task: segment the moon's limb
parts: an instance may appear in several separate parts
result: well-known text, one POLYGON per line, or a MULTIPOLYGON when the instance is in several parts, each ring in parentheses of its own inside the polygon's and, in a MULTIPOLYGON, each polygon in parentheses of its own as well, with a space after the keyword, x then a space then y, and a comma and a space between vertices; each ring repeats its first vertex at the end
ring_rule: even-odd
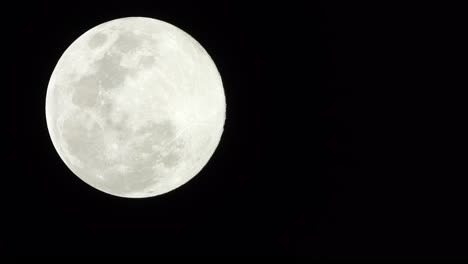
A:
POLYGON ((220 140, 223 129, 225 116, 225 101, 221 78, 212 60, 200 44, 183 31, 167 23, 153 19, 132 17, 114 20, 97 26, 81 36, 65 51, 55 68, 49 83, 46 101, 46 118, 52 141, 60 156, 71 170, 86 183, 104 192, 123 197, 145 197, 158 195, 174 189, 185 183, 197 174, 205 165, 214 152, 220 140))

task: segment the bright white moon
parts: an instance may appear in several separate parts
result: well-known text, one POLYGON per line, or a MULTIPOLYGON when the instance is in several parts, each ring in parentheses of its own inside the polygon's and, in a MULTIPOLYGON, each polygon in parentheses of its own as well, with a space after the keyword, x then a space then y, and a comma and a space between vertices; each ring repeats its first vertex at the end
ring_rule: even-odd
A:
POLYGON ((92 28, 74 41, 61 57, 53 72, 48 87, 46 99, 46 116, 48 128, 53 144, 62 159, 72 172, 88 184, 97 189, 116 196, 137 198, 154 196, 168 192, 184 184, 201 171, 213 154, 220 140, 224 127, 226 104, 221 78, 213 61, 201 45, 187 33, 168 23, 154 19, 139 17, 130 17, 110 21, 92 28))

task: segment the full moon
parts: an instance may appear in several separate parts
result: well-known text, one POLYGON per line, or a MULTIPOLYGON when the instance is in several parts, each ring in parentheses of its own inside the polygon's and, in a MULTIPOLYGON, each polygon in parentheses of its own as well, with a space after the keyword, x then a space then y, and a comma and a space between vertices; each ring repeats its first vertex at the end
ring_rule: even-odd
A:
POLYGON ((214 153, 220 141, 225 122, 226 104, 221 77, 212 59, 203 47, 187 33, 172 25, 156 19, 139 17, 128 17, 110 21, 96 26, 83 34, 68 47, 59 60, 51 76, 46 94, 46 117, 48 130, 53 144, 59 155, 70 170, 84 182, 101 191, 120 197, 139 198, 155 196, 171 191, 186 183, 202 170, 214 153))

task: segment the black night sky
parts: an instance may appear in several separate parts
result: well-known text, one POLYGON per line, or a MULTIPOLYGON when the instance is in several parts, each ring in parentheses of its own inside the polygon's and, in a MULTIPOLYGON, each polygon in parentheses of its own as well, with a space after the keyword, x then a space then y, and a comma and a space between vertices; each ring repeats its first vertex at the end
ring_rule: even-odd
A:
POLYGON ((0 255, 182 255, 282 255, 329 259, 399 258, 446 259, 467 257, 467 230, 466 156, 458 153, 465 149, 460 141, 466 117, 460 92, 467 86, 457 79, 462 75, 458 50, 464 31, 455 28, 462 23, 456 8, 422 5, 332 3, 324 0, 309 5, 283 1, 260 4, 220 1, 213 3, 170 1, 137 1, 70 5, 66 1, 56 4, 12 4, 2 7, 3 78, 8 81, 3 83, 3 162, 0 225, 0 255), (201 43, 214 60, 222 77, 227 101, 227 118, 221 142, 211 160, 199 175, 183 186, 167 194, 147 199, 128 199, 116 197, 95 190, 73 175, 57 154, 50 140, 45 119, 45 98, 48 81, 57 61, 66 48, 79 36, 96 25, 114 19, 129 16, 144 16, 166 21, 186 31, 201 43))

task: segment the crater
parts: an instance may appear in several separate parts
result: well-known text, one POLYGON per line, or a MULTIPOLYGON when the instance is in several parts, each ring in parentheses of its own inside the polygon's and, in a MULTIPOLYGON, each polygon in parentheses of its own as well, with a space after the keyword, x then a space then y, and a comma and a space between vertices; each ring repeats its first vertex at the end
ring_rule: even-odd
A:
POLYGON ((91 75, 89 76, 85 76, 78 80, 75 85, 75 89, 73 94, 72 101, 75 105, 85 107, 91 107, 95 106, 97 102, 98 92, 98 81, 97 76, 91 75))
POLYGON ((154 122, 150 122, 138 130, 136 134, 144 134, 148 135, 148 141, 149 147, 151 150, 151 145, 161 145, 174 139, 176 135, 176 127, 170 120, 166 120, 159 123, 154 122))
POLYGON ((95 157, 99 157, 99 154, 103 147, 101 137, 101 132, 99 126, 95 123, 86 126, 86 124, 90 119, 89 115, 82 113, 76 113, 75 115, 65 120, 63 125, 62 136, 66 143, 66 147, 69 153, 88 166, 95 168, 100 166, 100 161, 95 157))
POLYGON ((103 58, 96 63, 99 69, 95 74, 99 79, 99 83, 103 89, 110 89, 118 87, 119 85, 123 83, 126 77, 131 71, 125 68, 120 65, 121 55, 115 54, 106 54, 103 58))
POLYGON ((92 36, 88 43, 89 47, 93 49, 97 48, 101 46, 106 42, 107 38, 107 37, 105 34, 101 33, 96 33, 96 34, 92 36))
POLYGON ((155 62, 155 58, 152 56, 143 56, 140 60, 140 65, 144 67, 144 68, 148 68, 152 66, 155 62))
POLYGON ((118 163, 114 163, 109 169, 106 174, 113 179, 105 183, 106 187, 112 190, 122 194, 136 192, 141 192, 149 186, 153 185, 155 181, 157 182, 165 174, 161 172, 155 172, 152 168, 152 159, 147 159, 147 160, 135 163, 127 163, 129 169, 125 171, 118 171, 119 166, 118 163), (131 179, 129 181, 126 179, 131 179))
POLYGON ((179 155, 174 152, 170 152, 170 153, 162 157, 161 161, 164 166, 170 168, 174 167, 179 163, 181 159, 179 155))
POLYGON ((140 37, 133 33, 128 31, 121 33, 115 43, 116 47, 121 51, 124 53, 135 51, 142 43, 142 41, 140 37))
POLYGON ((92 107, 96 105, 98 101, 99 89, 114 89, 121 85, 125 80, 126 76, 129 74, 130 70, 120 66, 120 55, 116 54, 110 55, 106 54, 102 59, 96 62, 98 69, 95 73, 85 76, 84 76, 74 83, 75 91, 73 95, 72 102, 79 106, 88 107, 92 107))
MULTIPOLYGON (((104 96, 101 98, 100 99, 99 106, 98 110, 100 115, 101 115, 107 118, 111 113, 115 107, 114 106, 111 100, 104 96)), ((107 119, 106 120, 107 122, 107 119)))
POLYGON ((123 130, 128 127, 126 125, 129 119, 129 114, 122 111, 121 111, 116 110, 112 111, 106 116, 105 123, 112 128, 118 131, 123 131, 123 130))
POLYGON ((178 137, 176 126, 169 120, 166 120, 159 123, 151 122, 136 132, 139 136, 140 139, 135 142, 134 149, 135 152, 140 153, 139 158, 140 162, 147 164, 144 166, 153 166, 158 164, 166 168, 172 168, 179 164, 181 157, 180 152, 184 144, 178 137))

